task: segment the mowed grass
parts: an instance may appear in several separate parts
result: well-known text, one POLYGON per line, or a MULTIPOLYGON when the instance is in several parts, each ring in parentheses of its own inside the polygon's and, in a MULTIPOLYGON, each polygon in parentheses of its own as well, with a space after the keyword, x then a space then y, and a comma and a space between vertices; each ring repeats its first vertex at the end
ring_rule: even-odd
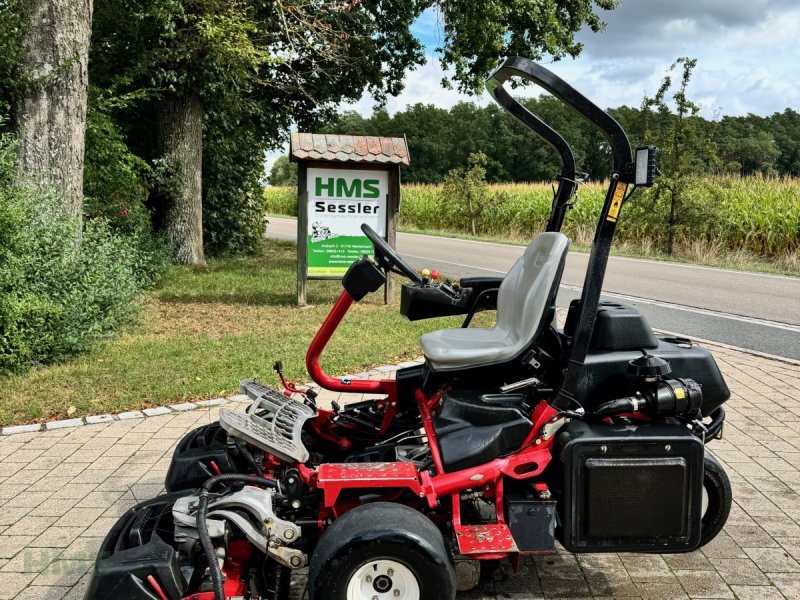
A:
MULTIPOLYGON (((307 382, 304 359, 307 347, 340 292, 341 284, 331 280, 309 282, 309 307, 296 307, 296 276, 295 245, 266 240, 263 257, 249 259, 215 259, 204 268, 173 267, 159 286, 143 300, 142 311, 135 325, 91 353, 62 364, 35 368, 26 374, 0 379, 0 424, 8 425, 103 413, 110 413, 237 393, 240 379, 256 377, 269 384, 278 384, 271 365, 280 358, 288 378, 307 382)), ((354 305, 322 357, 322 365, 330 374, 354 373, 375 365, 419 356, 418 337, 428 330, 461 325, 458 317, 410 323, 399 314, 398 302, 384 307, 381 291, 354 305)))

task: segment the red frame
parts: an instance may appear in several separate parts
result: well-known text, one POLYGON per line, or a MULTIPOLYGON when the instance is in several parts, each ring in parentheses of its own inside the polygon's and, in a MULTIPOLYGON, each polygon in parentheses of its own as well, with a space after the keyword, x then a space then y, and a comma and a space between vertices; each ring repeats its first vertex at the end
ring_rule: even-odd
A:
MULTIPOLYGON (((323 526, 327 519, 337 517, 359 504, 352 499, 342 499, 341 495, 344 490, 367 490, 386 489, 390 497, 397 497, 405 489, 433 510, 447 500, 452 504, 452 523, 457 536, 462 536, 475 558, 486 559, 509 557, 516 562, 519 552, 514 545, 503 541, 507 532, 503 511, 503 477, 521 480, 530 479, 542 474, 551 460, 553 439, 543 434, 543 427, 559 413, 545 401, 540 401, 531 414, 532 429, 519 450, 511 455, 499 457, 485 464, 451 473, 445 471, 432 418, 446 387, 429 397, 421 390, 417 390, 415 398, 430 448, 435 470, 434 476, 427 471, 419 472, 411 463, 395 462, 343 465, 336 463, 326 463, 313 470, 298 464, 304 484, 323 491, 323 504, 320 508, 319 526, 323 526), (483 490, 484 496, 494 499, 498 523, 485 531, 460 524, 460 494, 468 490, 483 490), (498 543, 474 541, 495 533, 498 543)), ((306 367, 313 381, 323 388, 336 392, 386 394, 386 399, 376 401, 387 406, 380 433, 385 433, 395 415, 398 393, 396 379, 354 380, 333 377, 325 373, 320 363, 320 356, 355 300, 344 289, 311 342, 306 355, 306 367)), ((338 445, 345 452, 353 446, 352 441, 331 427, 332 411, 319 408, 319 415, 309 423, 315 434, 338 445)), ((297 388, 290 384, 286 392, 293 393, 297 388)))
POLYGON ((309 346, 306 356, 306 366, 309 374, 314 381, 323 388, 334 391, 356 393, 383 393, 388 395, 390 401, 397 401, 397 386, 395 380, 346 380, 350 383, 345 383, 345 378, 335 378, 325 373, 320 364, 320 357, 330 339, 354 301, 347 291, 343 290, 309 346))

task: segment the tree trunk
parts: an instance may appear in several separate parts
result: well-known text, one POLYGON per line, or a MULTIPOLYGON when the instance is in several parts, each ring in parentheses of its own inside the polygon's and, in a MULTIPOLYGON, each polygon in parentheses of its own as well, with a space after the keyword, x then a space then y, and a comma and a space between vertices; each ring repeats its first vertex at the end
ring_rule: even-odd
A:
POLYGON ((677 218, 677 208, 679 201, 679 193, 677 188, 672 190, 670 197, 670 210, 668 226, 668 236, 667 253, 670 257, 674 252, 675 230, 677 218))
POLYGON ((54 187, 62 194, 65 209, 72 215, 80 214, 83 198, 83 172, 88 80, 88 54, 91 30, 92 0, 24 0, 21 4, 23 17, 23 28, 17 73, 22 85, 21 96, 15 104, 14 125, 18 138, 19 177, 21 181, 30 181, 54 187))
POLYGON ((173 249, 173 259, 177 264, 205 265, 203 246, 202 210, 202 180, 203 106, 199 95, 192 93, 180 95, 167 95, 160 102, 158 114, 159 122, 159 144, 168 180, 164 190, 166 204, 164 218, 164 227, 173 249))

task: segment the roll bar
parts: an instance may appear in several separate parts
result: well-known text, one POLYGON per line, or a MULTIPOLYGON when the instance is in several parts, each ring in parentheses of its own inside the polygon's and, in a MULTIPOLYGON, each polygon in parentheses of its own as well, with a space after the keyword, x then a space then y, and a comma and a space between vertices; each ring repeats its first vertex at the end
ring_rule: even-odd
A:
MULTIPOLYGON (((630 143, 622 127, 609 115, 563 80, 548 70, 532 61, 521 57, 509 57, 488 78, 486 86, 491 96, 512 115, 540 136, 559 153, 566 173, 572 172, 574 180, 574 158, 567 143, 560 135, 512 98, 501 85, 512 77, 518 77, 538 85, 573 109, 583 118, 601 130, 612 148, 613 170, 610 176, 610 182, 599 218, 581 294, 580 312, 565 366, 564 378, 552 403, 553 408, 565 410, 576 400, 585 384, 584 364, 592 336, 611 244, 622 205, 626 199, 628 184, 636 181, 630 143)), ((562 178, 553 206, 548 229, 556 223, 559 231, 568 204, 562 191, 567 180, 562 178)))
POLYGON ((496 101, 512 115, 540 136, 558 152, 564 165, 565 174, 571 171, 573 179, 575 172, 574 159, 568 145, 560 135, 517 102, 501 85, 511 78, 518 77, 538 85, 573 109, 582 117, 601 130, 611 145, 613 158, 613 171, 623 174, 632 160, 630 143, 622 127, 608 114, 555 74, 538 64, 528 59, 520 57, 509 57, 496 69, 490 75, 486 82, 486 88, 496 101))

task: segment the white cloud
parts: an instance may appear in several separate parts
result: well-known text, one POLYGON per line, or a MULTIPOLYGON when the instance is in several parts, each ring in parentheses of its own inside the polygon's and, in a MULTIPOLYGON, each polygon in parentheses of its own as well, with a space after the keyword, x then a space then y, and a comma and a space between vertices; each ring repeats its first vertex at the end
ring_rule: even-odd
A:
MULTIPOLYGON (((796 41, 800 26, 800 5, 794 0, 622 0, 616 10, 601 15, 609 26, 598 35, 584 30, 578 36, 585 50, 578 58, 552 62, 547 66, 602 107, 638 106, 645 94, 653 95, 671 63, 680 56, 697 57, 698 63, 689 90, 690 97, 702 105, 702 114, 709 119, 719 111, 731 115, 754 114, 767 115, 787 107, 800 108, 800 86, 797 82, 800 74, 800 46, 796 41)), ((471 101, 483 104, 490 102, 487 94, 474 97, 443 88, 440 80, 449 75, 442 70, 436 57, 431 55, 425 65, 407 74, 405 90, 397 97, 388 99, 387 108, 391 114, 419 101, 448 108, 460 101, 471 101)), ((359 102, 342 106, 369 116, 376 103, 366 95, 359 102)), ((436 15, 427 14, 424 30, 434 29, 436 15)), ((526 89, 521 94, 534 95, 533 89, 526 89)))

